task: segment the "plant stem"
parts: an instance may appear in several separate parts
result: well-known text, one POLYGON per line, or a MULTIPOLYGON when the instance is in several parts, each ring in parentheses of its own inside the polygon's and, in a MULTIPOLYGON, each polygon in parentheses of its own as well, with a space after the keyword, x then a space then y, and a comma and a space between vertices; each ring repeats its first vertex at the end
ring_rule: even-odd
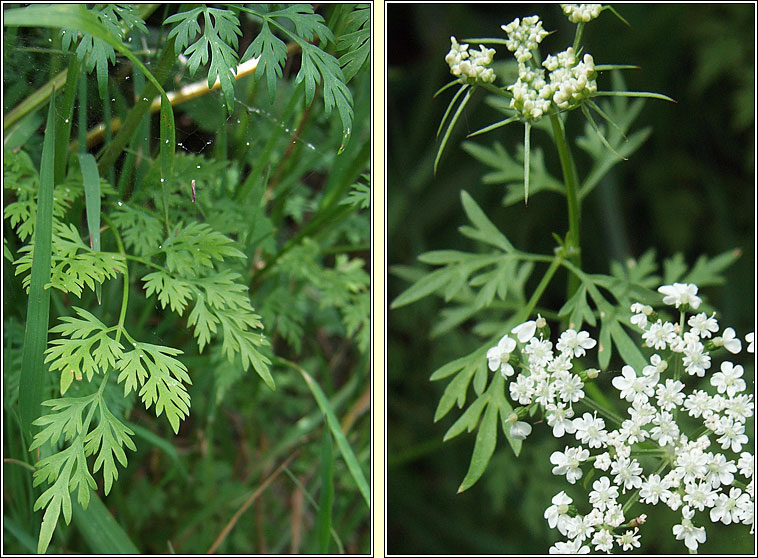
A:
MULTIPOLYGON (((557 113, 553 112, 549 115, 554 137, 560 160, 565 183, 568 208, 569 229, 566 238, 566 248, 569 259, 576 267, 581 269, 580 245, 580 203, 578 193, 579 187, 575 165, 567 141, 563 124, 557 113)), ((578 287, 578 279, 572 275, 569 275, 567 297, 572 296, 578 287)))
MULTIPOLYGON (((123 287, 122 304, 115 339, 118 343, 121 335, 124 330, 123 326, 125 319, 126 311, 128 303, 129 291, 129 279, 128 264, 124 265, 123 282, 123 287)), ((103 220, 106 222, 113 233, 120 253, 125 259, 127 257, 121 237, 113 223, 106 215, 102 215, 103 220)))
POLYGON ((527 304, 522 308, 521 314, 516 322, 520 323, 526 320, 532 313, 538 302, 548 285, 550 281, 560 265, 562 261, 562 257, 555 257, 545 274, 536 288, 527 304))
POLYGON ((623 421, 621 417, 615 413, 607 409, 596 402, 592 398, 585 395, 585 397, 581 399, 582 402, 592 409, 600 413, 610 420, 616 423, 616 424, 621 425, 623 421))

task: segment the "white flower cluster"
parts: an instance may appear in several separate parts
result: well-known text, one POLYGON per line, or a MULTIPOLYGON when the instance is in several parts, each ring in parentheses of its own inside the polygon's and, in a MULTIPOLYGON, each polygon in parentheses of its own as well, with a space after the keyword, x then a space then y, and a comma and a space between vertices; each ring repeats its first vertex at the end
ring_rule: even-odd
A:
POLYGON ((444 59, 448 63, 452 74, 464 81, 468 78, 474 80, 487 83, 494 82, 496 76, 493 70, 487 67, 491 64, 495 53, 495 49, 488 49, 481 45, 479 51, 474 50, 468 51, 469 44, 459 44, 453 35, 451 38, 451 48, 444 59))
POLYGON ((577 105, 597 91, 596 74, 593 56, 585 53, 582 62, 578 62, 572 46, 555 56, 548 55, 542 65, 549 71, 549 85, 553 101, 559 109, 567 109, 577 105))
POLYGON ((508 36, 508 41, 505 43, 508 50, 514 53, 516 60, 521 63, 525 63, 532 58, 532 53, 542 41, 549 33, 542 28, 542 23, 538 16, 525 17, 522 21, 518 18, 506 25, 501 26, 508 36))
POLYGON ((568 16, 569 21, 573 23, 588 22, 598 17, 602 10, 602 4, 560 4, 564 14, 568 16))
POLYGON ((573 48, 569 48, 555 56, 549 55, 542 63, 542 67, 537 67, 533 60, 533 52, 547 33, 542 27, 542 23, 535 15, 520 22, 518 18, 509 24, 502 27, 509 37, 506 45, 514 54, 518 63, 519 72, 517 81, 508 87, 513 96, 509 107, 516 109, 527 119, 536 120, 542 117, 550 108, 553 102, 561 110, 572 108, 597 91, 596 74, 593 57, 589 54, 585 54, 581 62, 577 61, 573 48), (546 77, 544 69, 551 73, 546 77))
MULTIPOLYGON (((597 344, 587 332, 570 329, 561 334, 555 348, 541 333, 547 329, 543 318, 527 322, 511 330, 516 339, 506 335, 487 354, 490 369, 514 380, 509 384, 510 398, 520 405, 510 418, 512 436, 523 439, 532 431, 529 423, 518 421, 539 405, 556 439, 568 434, 577 441, 550 455, 554 475, 564 476, 572 486, 583 478, 582 464, 590 464, 607 474, 595 480, 588 495, 589 513, 579 513, 571 498, 564 491, 556 495, 544 515, 551 528, 557 528, 566 539, 549 548, 551 553, 611 552, 615 546, 625 551, 640 547, 640 530, 646 516, 626 517, 630 507, 638 501, 650 505, 662 504, 681 513, 681 521, 673 527, 672 534, 693 552, 707 539, 703 522, 740 523, 754 528, 754 459, 744 425, 754 411, 753 394, 745 394, 744 367, 725 359, 709 378, 710 391, 697 384, 713 366, 711 351, 722 349, 737 354, 743 345, 731 327, 721 331, 715 316, 702 313, 689 316, 686 332, 677 324, 659 320, 651 307, 636 302, 632 307, 632 323, 642 329, 645 345, 656 351, 640 371, 627 364, 612 381, 621 399, 631 404, 623 418, 607 412, 584 394, 584 381, 598 376, 595 368, 574 374, 572 359, 582 356, 597 344), (689 436, 677 420, 677 414, 688 415, 688 431, 693 420, 701 427, 689 436), (574 402, 596 410, 574 418, 574 402), (684 382, 691 376, 692 389, 686 389, 684 382), (620 497, 630 492, 626 501, 619 502, 620 497)), ((664 303, 678 308, 684 325, 687 310, 696 310, 701 302, 695 285, 676 284, 660 287, 664 303)), ((746 335, 747 351, 754 352, 754 333, 746 335)))
MULTIPOLYGON (((543 338, 542 332, 536 337, 537 329, 544 330, 546 326, 545 319, 538 316, 537 320, 525 322, 511 330, 521 345, 520 355, 526 359, 524 363, 515 352, 517 341, 507 335, 503 336, 497 346, 488 349, 487 356, 490 371, 499 371, 507 379, 515 374, 514 363, 524 368, 509 385, 511 399, 526 407, 535 403, 547 410, 548 424, 561 434, 568 429, 573 432, 571 418, 573 414, 571 405, 584 397, 582 377, 571 372, 574 357, 579 357, 597 344, 585 331, 566 330, 561 334, 555 347, 558 352, 554 354, 552 341, 543 338)), ((524 427, 524 423, 515 421, 517 412, 512 419, 511 435, 523 439, 531 430, 524 427)), ((556 466, 574 469, 573 463, 582 456, 574 456, 562 462, 556 466)))

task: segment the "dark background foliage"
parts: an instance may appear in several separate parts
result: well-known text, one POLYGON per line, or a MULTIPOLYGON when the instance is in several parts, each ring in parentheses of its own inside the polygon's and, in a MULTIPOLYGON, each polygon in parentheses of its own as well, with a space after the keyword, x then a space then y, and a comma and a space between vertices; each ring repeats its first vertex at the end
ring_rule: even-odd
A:
MULTIPOLYGON (((582 205, 583 266, 590 272, 607 273, 611 260, 625 261, 655 247, 659 261, 680 251, 691 266, 700 254, 714 256, 733 247, 743 250, 742 257, 726 272, 727 288, 711 287, 701 291, 741 336, 754 329, 755 242, 754 71, 754 5, 633 5, 617 5, 631 29, 607 11, 585 28, 584 47, 599 63, 637 64, 641 69, 624 72, 628 90, 661 92, 677 100, 677 104, 648 100, 631 131, 652 125, 652 135, 628 161, 618 164, 582 205)), ((550 233, 564 234, 568 227, 564 199, 544 192, 524 203, 503 207, 504 186, 482 184, 483 167, 459 147, 465 135, 495 120, 481 93, 475 95, 458 123, 434 178, 432 168, 437 146, 434 135, 452 92, 433 99, 434 92, 452 79, 443 58, 450 48, 450 37, 503 37, 500 24, 538 13, 546 29, 558 31, 543 42, 544 53, 562 50, 573 38, 573 28, 556 5, 474 4, 390 4, 387 11, 388 233, 388 302, 409 285, 392 274, 392 265, 418 265, 415 256, 430 249, 470 249, 474 246, 456 231, 466 220, 460 206, 460 190, 465 188, 518 248, 550 254, 555 244, 550 233)), ((439 315, 441 300, 428 298, 389 313, 387 383, 388 490, 388 552, 393 553, 544 553, 559 534, 550 530, 542 517, 551 497, 567 485, 551 473, 546 457, 558 443, 539 427, 525 445, 518 461, 502 438, 485 475, 474 487, 461 495, 455 492, 467 469, 474 435, 462 435, 443 445, 442 436, 458 414, 452 413, 436 425, 432 419, 445 382, 430 383, 428 377, 437 367, 474 349, 479 343, 465 324, 449 334, 430 340, 430 331, 439 315)), ((685 553, 686 549, 670 532, 680 515, 664 509, 643 530, 643 549, 649 552, 685 553)), ((749 552, 754 544, 745 527, 709 527, 704 552, 749 552)), ((474 138, 487 147, 497 138, 512 155, 523 138, 521 126, 474 138)), ((532 134, 532 145, 543 147, 548 167, 560 176, 553 144, 542 131, 532 134)), ((556 310, 564 303, 565 283, 558 278, 541 303, 556 310)), ((568 117, 568 135, 573 138, 585 123, 578 111, 568 117)), ((587 167, 580 150, 573 148, 581 178, 587 167)), ((599 89, 611 89, 610 78, 605 74, 598 80, 599 89)), ((651 513, 652 506, 636 505, 633 512, 651 513)), ((509 53, 500 45, 496 60, 505 60, 509 53)), ((538 280, 543 269, 537 269, 532 280, 538 280)))

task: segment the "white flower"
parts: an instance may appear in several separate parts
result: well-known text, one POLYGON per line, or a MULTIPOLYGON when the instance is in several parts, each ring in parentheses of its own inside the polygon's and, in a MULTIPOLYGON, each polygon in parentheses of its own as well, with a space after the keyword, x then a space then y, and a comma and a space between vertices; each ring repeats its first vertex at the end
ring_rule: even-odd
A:
POLYGON ((607 529, 599 529, 594 535, 592 539, 592 544, 595 545, 595 552, 604 552, 608 553, 612 550, 613 544, 613 536, 611 532, 607 529))
POLYGON ((746 333, 745 340, 748 344, 746 351, 754 355, 754 332, 751 332, 747 334, 746 333))
POLYGON ((528 355, 528 360, 531 367, 545 367, 553 359, 552 344, 549 340, 539 340, 533 337, 529 340, 529 344, 524 347, 523 351, 528 355))
POLYGON ((694 482, 696 478, 701 478, 707 471, 707 456, 698 448, 694 447, 687 450, 681 450, 678 454, 675 462, 676 466, 674 472, 678 478, 686 483, 694 482))
POLYGON ((582 389, 583 383, 578 375, 569 373, 565 373, 560 375, 556 378, 554 383, 556 392, 563 401, 568 403, 573 402, 577 402, 584 397, 584 393, 582 389))
POLYGON ((510 434, 514 439, 523 440, 530 434, 532 430, 532 426, 528 423, 520 421, 517 421, 512 424, 510 431, 510 434))
POLYGON ((589 457, 589 451, 581 447, 577 447, 571 448, 566 446, 564 452, 556 451, 551 454, 550 461, 556 466, 552 469, 552 473, 556 475, 565 475, 569 483, 574 484, 582 477, 582 472, 579 465, 589 457))
POLYGON ((748 452, 742 452, 738 461, 737 465, 739 469, 741 475, 747 478, 752 478, 754 473, 755 460, 753 455, 748 452))
POLYGON ((492 371, 500 370, 503 377, 508 377, 514 375, 514 369, 508 362, 511 353, 516 347, 516 342, 505 334, 499 341, 497 346, 490 348, 487 352, 487 356, 489 368, 492 371))
POLYGON ((642 469, 636 459, 631 460, 627 457, 619 457, 612 462, 611 473, 615 475, 614 482, 619 485, 623 484, 624 490, 640 488, 642 481, 640 476, 642 469))
POLYGON ((621 535, 617 537, 617 543, 622 546, 623 551, 631 550, 633 548, 638 548, 640 545, 639 541, 640 535, 638 535, 639 529, 635 526, 634 531, 628 530, 621 535))
POLYGON ((594 467, 601 470, 606 471, 611 465, 611 461, 609 453, 605 452, 597 456, 594 463, 594 467))
POLYGON ((712 507, 715 502, 716 494, 708 482, 701 481, 697 483, 687 483, 685 486, 685 495, 683 499, 687 504, 693 508, 697 508, 699 511, 703 511, 704 507, 712 507))
POLYGON ((721 444, 722 449, 726 449, 731 448, 735 453, 741 451, 743 444, 748 444, 748 439, 744 432, 745 428, 743 423, 735 421, 730 417, 721 417, 716 426, 716 433, 722 436, 716 440, 721 444))
POLYGON ((605 523, 613 527, 617 527, 623 524, 625 520, 622 504, 609 504, 608 508, 605 513, 604 522, 605 523))
POLYGON ((653 313, 653 308, 647 305, 644 305, 638 302, 636 302, 631 305, 631 311, 634 315, 629 319, 632 324, 637 326, 641 329, 646 329, 648 321, 647 320, 649 316, 653 313))
POLYGON ((519 342, 526 343, 533 338, 536 331, 536 321, 531 320, 518 325, 511 330, 511 333, 516 335, 519 342))
POLYGON ((572 498, 565 494, 565 492, 561 491, 552 498, 552 505, 548 507, 544 514, 544 518, 547 519, 550 528, 557 528, 563 533, 565 530, 565 520, 569 517, 568 515, 569 505, 573 502, 572 498))
POLYGON ((709 318, 706 313, 700 313, 689 317, 688 324, 692 331, 702 338, 710 338, 712 334, 718 332, 718 324, 715 318, 715 313, 709 318))
POLYGON ((670 411, 679 406, 684 402, 685 396, 682 392, 684 385, 683 383, 677 380, 669 379, 666 380, 665 385, 658 384, 656 388, 656 395, 658 406, 664 410, 670 411))
POLYGON ((596 345, 596 341, 590 337, 588 332, 584 331, 577 332, 573 329, 568 329, 562 333, 556 346, 561 353, 572 354, 576 357, 581 357, 585 355, 585 349, 591 349, 596 345))
POLYGON ((664 446, 668 444, 673 444, 677 439, 679 435, 679 428, 674 419, 673 415, 666 411, 660 411, 653 420, 653 424, 655 424, 651 431, 651 437, 653 440, 657 440, 660 446, 664 446))
POLYGON ((707 466, 708 472, 705 478, 705 482, 710 482, 711 486, 716 489, 722 485, 731 485, 734 479, 734 473, 737 472, 737 467, 733 461, 729 460, 721 453, 714 454, 707 453, 708 461, 707 466))
POLYGON ((609 478, 604 476, 593 482, 593 490, 589 494, 589 501, 593 506, 595 508, 601 511, 605 511, 611 504, 615 504, 619 495, 618 488, 610 484, 609 478))
POLYGON ((745 381, 741 379, 744 371, 742 365, 735 365, 728 361, 721 363, 721 372, 716 372, 711 378, 711 385, 717 388, 718 392, 721 393, 727 392, 727 396, 732 397, 737 393, 746 390, 746 385, 745 381))
POLYGON ((511 382, 509 386, 510 394, 512 399, 522 405, 531 405, 534 392, 534 379, 530 376, 526 376, 523 374, 519 374, 516 379, 516 381, 511 382))
POLYGON ((674 305, 677 309, 682 305, 687 305, 693 309, 697 309, 701 303, 701 299, 697 297, 698 287, 693 284, 674 283, 673 285, 665 285, 658 288, 658 292, 664 295, 663 302, 668 305, 674 305))
POLYGON ((571 554, 589 554, 589 547, 586 545, 582 545, 582 541, 576 539, 565 542, 556 542, 555 545, 551 546, 549 550, 549 554, 558 554, 562 555, 571 554))
POLYGON ((726 525, 728 525, 734 521, 736 522, 740 519, 742 512, 738 502, 740 496, 745 496, 740 489, 736 487, 731 487, 728 497, 724 492, 719 494, 715 503, 710 512, 710 517, 712 522, 720 521, 726 525))
POLYGON ((674 343, 678 336, 676 335, 674 325, 670 322, 663 323, 660 319, 654 324, 652 324, 648 330, 642 336, 647 346, 655 348, 657 350, 665 349, 667 345, 674 343))
POLYGON ((699 544, 706 542, 706 533, 704 527, 695 527, 692 523, 691 519, 694 515, 694 511, 685 506, 682 510, 683 517, 681 524, 673 526, 673 532, 677 540, 684 540, 686 548, 696 552, 699 544))
POLYGON ((718 346, 722 346, 728 351, 734 354, 738 354, 741 350, 742 346, 740 340, 737 336, 733 328, 729 327, 723 331, 722 337, 713 338, 714 345, 718 346))
POLYGON ((570 418, 574 416, 574 412, 570 407, 566 407, 563 403, 559 402, 555 404, 551 403, 546 406, 547 414, 546 416, 548 425, 553 428, 553 435, 557 438, 561 437, 566 433, 573 433, 575 430, 574 422, 570 418))
POLYGON ((704 377, 706 369, 710 368, 711 364, 711 359, 707 352, 704 352, 704 345, 699 342, 691 343, 685 345, 683 352, 684 355, 683 360, 686 372, 691 375, 696 375, 700 377, 704 377))
POLYGON ((715 409, 714 399, 706 392, 702 390, 697 390, 688 395, 683 407, 688 411, 689 415, 694 418, 699 418, 701 415, 705 418, 712 415, 715 409))
POLYGON ((670 483, 667 478, 662 479, 658 474, 652 474, 641 484, 640 497, 644 503, 652 504, 654 505, 658 503, 659 499, 664 501, 671 496, 670 487, 671 489, 670 483))
POLYGON ((599 448, 604 445, 607 435, 605 428, 605 424, 604 420, 585 412, 581 418, 574 419, 574 425, 576 429, 576 438, 580 441, 589 445, 590 448, 599 448))
POLYGON ((612 385, 621 392, 620 397, 630 402, 637 400, 643 401, 654 394, 653 384, 650 377, 637 377, 636 373, 630 365, 624 365, 621 371, 621 375, 613 378, 612 385))

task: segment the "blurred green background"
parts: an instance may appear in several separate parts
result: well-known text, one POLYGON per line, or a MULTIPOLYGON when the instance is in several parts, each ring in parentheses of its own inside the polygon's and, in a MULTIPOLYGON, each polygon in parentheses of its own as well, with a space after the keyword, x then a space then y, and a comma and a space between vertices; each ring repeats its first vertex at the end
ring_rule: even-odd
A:
MULTIPOLYGON (((584 47, 598 63, 623 63, 641 66, 623 73, 629 90, 661 92, 674 98, 677 104, 648 100, 632 131, 652 125, 652 135, 629 160, 618 164, 582 205, 583 266, 588 272, 608 273, 609 261, 638 257, 649 248, 656 248, 659 261, 680 251, 691 266, 700 254, 714 256, 730 248, 742 248, 743 256, 726 272, 727 288, 711 287, 701 291, 741 336, 755 329, 755 284, 754 5, 623 5, 616 6, 631 28, 606 11, 585 29, 584 47)), ((468 467, 475 436, 465 434, 443 444, 441 437, 460 413, 453 411, 436 425, 432 417, 446 382, 429 383, 428 377, 439 366, 480 346, 467 324, 432 340, 429 332, 439 318, 440 299, 428 298, 389 313, 387 381, 387 478, 388 552, 416 554, 467 553, 545 553, 559 535, 542 518, 552 496, 568 485, 553 474, 546 456, 560 444, 537 426, 518 461, 500 435, 498 447, 484 476, 473 488, 460 495, 455 493, 468 467)), ((518 248, 550 254, 555 244, 550 233, 566 234, 565 199, 549 192, 530 197, 529 205, 502 206, 505 186, 481 183, 486 169, 460 147, 465 135, 499 119, 484 103, 484 93, 475 94, 458 123, 434 178, 432 168, 437 148, 436 129, 453 93, 450 89, 434 100, 433 93, 451 80, 444 57, 450 47, 450 37, 505 37, 499 26, 519 17, 539 14, 546 29, 558 31, 542 43, 543 54, 564 49, 573 39, 574 28, 556 5, 524 4, 391 4, 387 6, 388 83, 387 87, 388 177, 387 205, 388 303, 409 285, 392 274, 392 265, 418 266, 416 255, 434 249, 472 250, 475 246, 456 231, 466 220, 460 206, 460 190, 465 188, 518 248)), ((681 516, 665 508, 643 530, 643 551, 658 553, 687 553, 682 541, 675 541, 671 529, 681 516)), ((700 553, 752 553, 754 540, 746 527, 707 526, 708 539, 700 553)), ((512 126, 474 139, 487 147, 498 139, 512 155, 523 138, 523 126, 512 126)), ((541 131, 532 133, 532 145, 544 148, 547 167, 560 177, 552 141, 541 131)), ((565 280, 559 276, 540 304, 557 310, 564 302, 565 280)), ((570 139, 585 125, 579 111, 570 114, 567 124, 570 139)), ((588 168, 580 150, 573 148, 581 179, 588 168)), ((599 89, 611 89, 610 78, 603 73, 598 80, 599 89)), ((651 514, 652 506, 636 505, 631 511, 651 514)), ((511 55, 500 45, 496 61, 511 55)), ((538 268, 531 279, 538 280, 545 269, 538 268)))

